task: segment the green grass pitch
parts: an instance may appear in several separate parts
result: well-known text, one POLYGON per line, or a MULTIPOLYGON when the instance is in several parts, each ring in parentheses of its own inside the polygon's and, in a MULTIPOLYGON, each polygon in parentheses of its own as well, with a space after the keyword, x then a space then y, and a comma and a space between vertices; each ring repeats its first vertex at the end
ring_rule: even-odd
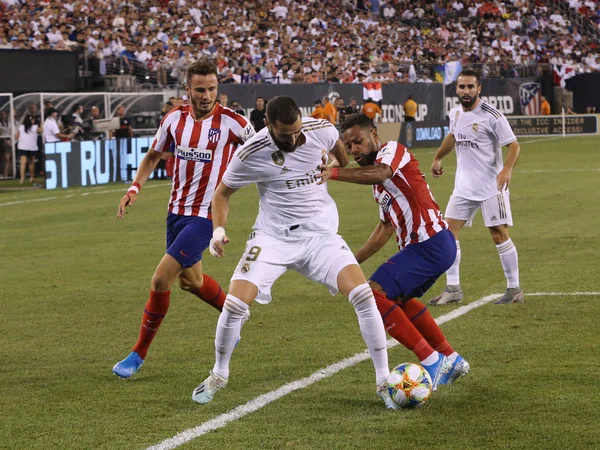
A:
MULTIPOLYGON (((233 354, 229 386, 205 407, 191 402, 191 391, 206 376, 214 361, 214 331, 219 312, 174 287, 171 308, 140 372, 128 382, 112 375, 111 367, 129 352, 136 339, 152 273, 163 254, 168 184, 150 181, 123 222, 114 218, 125 185, 51 191, 0 191, 0 326, 0 449, 143 449, 204 423, 251 400, 364 350, 354 311, 342 296, 331 297, 326 289, 289 272, 274 287, 274 301, 269 306, 253 305, 252 320, 243 327, 243 339, 233 354)), ((599 335, 600 295, 527 296, 528 293, 600 291, 600 193, 599 137, 522 140, 522 153, 510 187, 515 226, 510 231, 519 253, 521 285, 527 295, 524 305, 485 305, 441 326, 452 345, 471 362, 472 372, 454 386, 441 386, 422 410, 390 411, 376 398, 372 362, 366 361, 271 403, 261 409, 181 446, 185 449, 383 449, 412 448, 451 449, 595 449, 600 445, 599 335)), ((478 214, 473 229, 465 228, 461 237, 464 304, 504 290, 505 282, 496 249, 478 214)), ((378 221, 377 209, 367 186, 330 183, 330 190, 339 207, 342 234, 354 250, 365 241, 378 221)), ((232 241, 223 260, 205 255, 205 270, 226 288, 257 212, 257 191, 251 186, 235 195, 227 231, 232 241)), ((441 179, 426 178, 443 211, 452 189, 455 158, 452 153, 445 161, 446 174, 441 179)), ((368 275, 396 249, 392 242, 362 266, 368 275)), ((400 345, 390 350, 390 365, 417 359, 400 345)), ((428 174, 433 150, 415 150, 422 170, 428 174)), ((423 299, 427 301, 445 285, 443 277, 423 299)), ((432 308, 434 316, 446 314, 459 306, 432 308)))

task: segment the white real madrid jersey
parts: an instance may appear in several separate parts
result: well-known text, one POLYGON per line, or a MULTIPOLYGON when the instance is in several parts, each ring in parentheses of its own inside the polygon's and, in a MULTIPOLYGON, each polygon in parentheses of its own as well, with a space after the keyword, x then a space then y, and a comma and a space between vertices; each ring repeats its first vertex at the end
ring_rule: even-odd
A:
POLYGON ((260 198, 259 212, 253 229, 266 231, 275 235, 305 237, 337 232, 339 220, 336 204, 328 193, 326 183, 318 185, 316 175, 320 172, 317 167, 326 162, 328 152, 333 149, 340 134, 329 121, 304 117, 302 131, 307 141, 292 152, 281 151, 272 140, 267 128, 263 129, 237 150, 223 177, 223 181, 229 188, 240 188, 256 182, 260 198))
POLYGON ((516 140, 515 136, 505 116, 487 103, 480 100, 479 104, 472 111, 464 112, 462 106, 457 106, 450 111, 450 133, 454 135, 456 141, 457 167, 453 195, 474 201, 483 201, 497 194, 497 176, 503 168, 502 147, 516 140))

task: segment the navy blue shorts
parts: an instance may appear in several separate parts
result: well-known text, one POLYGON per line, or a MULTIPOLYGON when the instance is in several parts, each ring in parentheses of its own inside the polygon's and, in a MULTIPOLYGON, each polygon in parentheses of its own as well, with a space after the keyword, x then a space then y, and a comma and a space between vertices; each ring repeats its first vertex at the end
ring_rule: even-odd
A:
POLYGON ((406 300, 416 297, 421 297, 435 283, 437 279, 451 267, 455 260, 457 252, 455 238, 449 230, 443 230, 428 240, 417 244, 410 244, 390 258, 376 270, 370 279, 381 286, 390 300, 406 300))
POLYGON ((169 213, 167 217, 166 238, 166 253, 170 255, 178 261, 182 267, 187 268, 192 266, 202 259, 202 254, 204 250, 208 248, 213 232, 212 220, 206 218, 194 216, 186 216, 169 213))

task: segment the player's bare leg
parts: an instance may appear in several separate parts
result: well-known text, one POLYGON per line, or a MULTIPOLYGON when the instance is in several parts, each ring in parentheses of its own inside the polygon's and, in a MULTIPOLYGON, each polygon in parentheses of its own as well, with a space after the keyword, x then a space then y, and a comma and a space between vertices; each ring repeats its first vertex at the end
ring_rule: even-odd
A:
POLYGON ((195 295, 199 298, 219 311, 221 311, 226 297, 226 294, 217 281, 203 272, 202 260, 192 266, 184 269, 179 276, 179 285, 182 290, 189 292, 195 295))
POLYGON ((507 280, 507 288, 505 293, 494 304, 524 303, 524 298, 523 293, 519 285, 518 253, 514 244, 510 238, 507 225, 501 225, 488 228, 498 251, 505 276, 507 280))
POLYGON ((369 350, 375 369, 376 374, 377 394, 384 402, 387 408, 396 409, 397 405, 392 400, 387 389, 387 378, 389 374, 389 367, 385 331, 381 317, 377 308, 373 293, 360 267, 356 263, 343 268, 337 276, 338 290, 347 297, 355 309, 363 338, 369 350))
POLYGON ((216 360, 213 369, 208 377, 194 389, 192 396, 193 401, 202 404, 210 402, 216 393, 227 385, 229 374, 229 365, 232 353, 239 337, 242 324, 249 307, 258 294, 258 287, 247 280, 233 280, 230 285, 229 292, 227 296, 220 316, 217 325, 215 339, 215 350, 216 360))
POLYGON ((449 218, 446 218, 450 230, 455 237, 457 248, 457 253, 456 258, 453 264, 446 273, 447 281, 446 287, 442 293, 429 301, 429 305, 443 305, 451 303, 458 303, 463 299, 463 295, 460 283, 459 269, 461 257, 461 252, 459 238, 460 231, 467 221, 449 218))
POLYGON ((151 283, 151 289, 150 296, 145 306, 138 340, 131 353, 123 360, 117 363, 113 368, 113 373, 122 378, 129 378, 139 370, 145 359, 149 348, 168 310, 170 303, 170 289, 175 280, 182 270, 181 264, 169 254, 165 254, 155 270, 151 283))

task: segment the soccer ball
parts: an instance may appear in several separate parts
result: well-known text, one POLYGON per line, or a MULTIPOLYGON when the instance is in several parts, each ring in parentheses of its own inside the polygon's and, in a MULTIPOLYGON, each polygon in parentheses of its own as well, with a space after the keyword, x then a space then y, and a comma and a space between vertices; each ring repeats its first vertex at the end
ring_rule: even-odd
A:
POLYGON ((410 363, 403 363, 394 368, 390 373, 388 380, 388 387, 389 393, 394 402, 402 408, 412 408, 421 406, 427 401, 432 391, 432 381, 428 372, 421 365, 410 363))

